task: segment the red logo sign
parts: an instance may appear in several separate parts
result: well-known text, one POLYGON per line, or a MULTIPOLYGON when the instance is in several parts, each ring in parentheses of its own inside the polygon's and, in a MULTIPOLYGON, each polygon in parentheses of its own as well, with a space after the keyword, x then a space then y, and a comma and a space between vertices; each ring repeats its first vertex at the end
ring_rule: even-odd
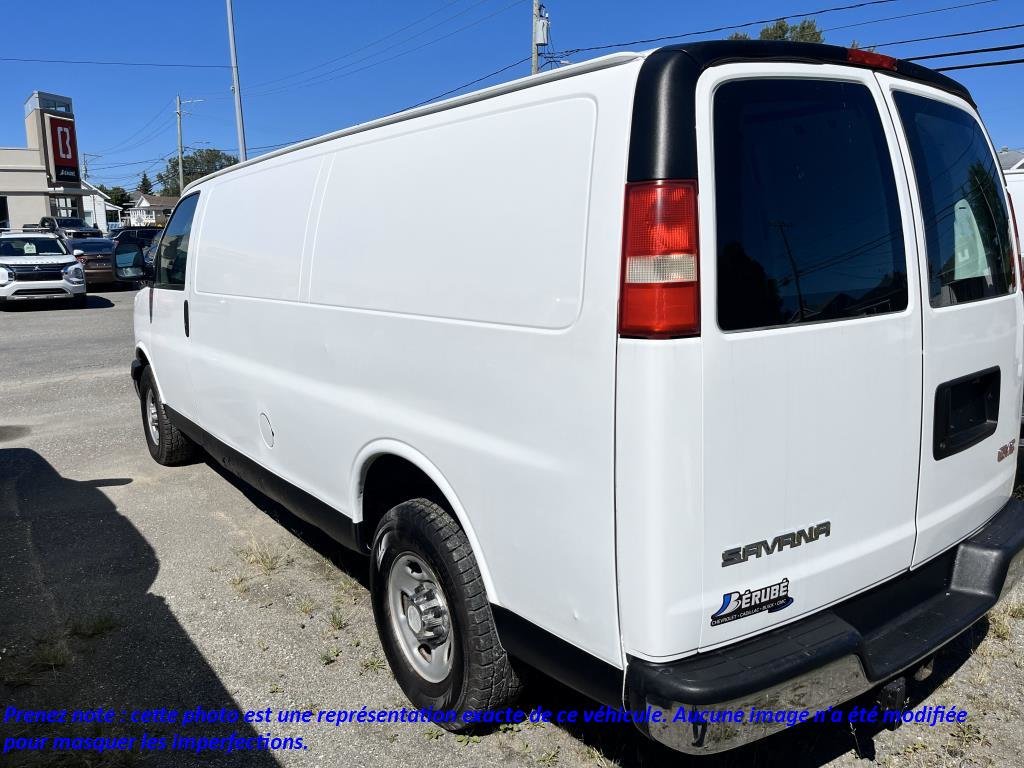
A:
POLYGON ((46 115, 49 128, 50 156, 53 166, 51 170, 55 182, 79 182, 79 166, 77 145, 74 122, 72 119, 58 117, 53 115, 46 115))

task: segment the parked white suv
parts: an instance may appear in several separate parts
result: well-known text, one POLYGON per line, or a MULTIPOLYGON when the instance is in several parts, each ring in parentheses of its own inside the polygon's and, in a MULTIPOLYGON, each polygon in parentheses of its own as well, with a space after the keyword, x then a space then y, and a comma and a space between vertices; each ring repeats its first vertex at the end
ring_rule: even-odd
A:
POLYGON ((86 288, 85 277, 82 267, 57 235, 40 232, 9 231, 0 233, 0 303, 26 300, 57 299, 69 300, 77 307, 86 306, 86 288))
MULTIPOLYGON (((884 684, 885 700, 901 707, 905 676, 991 609, 1024 568, 1024 506, 1011 499, 1021 407, 1024 312, 1002 176, 970 95, 953 79, 879 54, 812 44, 729 40, 617 54, 394 115, 246 162, 190 185, 157 244, 154 284, 136 297, 134 368, 149 451, 163 465, 188 461, 198 448, 369 559, 373 605, 384 647, 399 684, 417 707, 459 711, 504 707, 519 690, 518 658, 604 703, 660 713, 637 727, 685 753, 720 751, 784 727, 785 717, 754 724, 673 722, 679 710, 825 709, 884 684)), ((137 280, 146 268, 140 253, 118 253, 119 276, 137 280)))

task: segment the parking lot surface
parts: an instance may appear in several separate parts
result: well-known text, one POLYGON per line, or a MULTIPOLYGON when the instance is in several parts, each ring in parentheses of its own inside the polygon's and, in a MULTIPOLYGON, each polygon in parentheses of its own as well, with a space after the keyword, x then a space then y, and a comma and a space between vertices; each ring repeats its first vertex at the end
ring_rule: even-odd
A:
MULTIPOLYGON (((37 709, 85 708, 211 710, 395 708, 408 704, 387 668, 374 630, 364 564, 247 487, 205 462, 179 468, 162 468, 148 456, 128 367, 132 356, 131 291, 91 293, 87 309, 16 306, 0 314, 0 705, 37 709)), ((505 728, 476 737, 458 737, 423 724, 347 724, 343 726, 206 724, 198 735, 265 734, 302 736, 306 750, 227 754, 109 753, 76 762, 43 753, 12 753, 0 756, 3 765, 483 766, 854 765, 866 757, 890 766, 1018 765, 1024 741, 1024 604, 1020 590, 993 615, 941 652, 933 677, 912 689, 910 705, 943 704, 969 710, 965 725, 905 726, 892 733, 876 726, 806 725, 719 758, 692 760, 645 740, 628 725, 560 727, 551 723, 505 728)), ((526 695, 525 707, 585 708, 593 705, 547 678, 537 677, 526 695)), ((110 736, 173 733, 176 728, 155 721, 144 725, 96 724, 66 728, 67 733, 110 736)), ((0 738, 36 734, 32 726, 0 723, 0 738)))

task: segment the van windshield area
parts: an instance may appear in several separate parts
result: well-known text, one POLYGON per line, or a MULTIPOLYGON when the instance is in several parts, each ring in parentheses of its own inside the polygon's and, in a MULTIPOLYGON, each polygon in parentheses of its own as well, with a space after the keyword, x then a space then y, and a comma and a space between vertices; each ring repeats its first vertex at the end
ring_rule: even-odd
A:
POLYGON ((833 321, 904 310, 908 304, 907 262, 900 211, 890 153, 874 97, 866 86, 852 82, 761 78, 726 82, 715 93, 714 120, 718 322, 723 331, 737 331, 805 323, 833 321))
POLYGON ((1009 216, 1001 188, 1001 175, 984 133, 977 120, 967 112, 949 104, 898 90, 894 97, 910 148, 924 219, 927 248, 930 303, 934 307, 942 307, 1004 295, 1015 290, 1009 216))

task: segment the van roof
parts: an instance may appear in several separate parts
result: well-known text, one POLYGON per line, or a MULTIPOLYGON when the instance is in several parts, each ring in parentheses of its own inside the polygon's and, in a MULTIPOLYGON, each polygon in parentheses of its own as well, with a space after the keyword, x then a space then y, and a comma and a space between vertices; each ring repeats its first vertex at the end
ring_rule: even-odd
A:
MULTIPOLYGON (((641 58, 646 59, 638 84, 638 102, 643 84, 663 83, 665 77, 674 78, 681 62, 695 77, 708 67, 723 63, 749 61, 780 61, 870 66, 872 64, 850 61, 850 49, 832 45, 783 41, 739 40, 717 40, 677 44, 641 52, 620 52, 517 79, 434 103, 406 110, 305 140, 212 173, 188 184, 181 196, 210 179, 304 148, 342 137, 454 108, 538 85, 624 64, 641 58)), ((885 57, 893 62, 892 68, 887 68, 893 75, 923 82, 954 94, 975 105, 966 87, 951 78, 913 63, 885 57)))
POLYGON ((895 76, 919 81, 954 94, 974 106, 974 102, 967 88, 954 79, 926 67, 869 50, 848 48, 826 44, 782 41, 746 40, 716 40, 677 44, 658 49, 651 54, 686 53, 701 70, 716 65, 730 62, 755 61, 780 61, 865 66, 878 69, 885 69, 895 76), (890 61, 892 68, 851 60, 851 50, 860 50, 862 54, 873 55, 890 61))

